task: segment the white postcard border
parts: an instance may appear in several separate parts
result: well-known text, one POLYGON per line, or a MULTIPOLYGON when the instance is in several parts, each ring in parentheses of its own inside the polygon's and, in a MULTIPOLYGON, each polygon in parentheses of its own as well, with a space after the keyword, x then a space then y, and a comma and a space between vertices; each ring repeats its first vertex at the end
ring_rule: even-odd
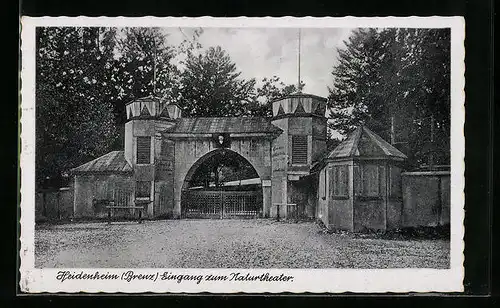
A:
POLYGON ((21 151, 20 155, 21 183, 20 286, 21 291, 29 293, 50 292, 129 292, 190 293, 205 292, 222 293, 245 292, 249 293, 308 292, 318 293, 359 292, 462 292, 464 273, 463 263, 464 207, 465 165, 464 161, 465 141, 463 130, 465 118, 465 95, 464 90, 465 80, 464 47, 465 23, 463 17, 378 17, 368 18, 360 17, 324 18, 304 17, 222 18, 202 17, 198 18, 124 17, 21 17, 22 78, 21 91, 21 151), (335 27, 382 27, 451 28, 451 214, 450 269, 260 269, 59 269, 38 269, 34 268, 35 162, 35 30, 36 26, 105 26, 128 27, 138 26, 185 27, 296 27, 310 28, 335 27), (178 282, 174 280, 162 281, 160 277, 164 272, 187 275, 226 275, 237 272, 244 274, 258 275, 267 273, 271 276, 282 274, 295 277, 291 281, 253 282, 247 281, 215 282, 188 280, 178 282), (156 275, 158 281, 140 280, 129 281, 123 280, 57 280, 58 271, 67 271, 74 274, 82 272, 93 274, 97 271, 101 274, 114 274, 121 275, 131 270, 138 274, 156 275))

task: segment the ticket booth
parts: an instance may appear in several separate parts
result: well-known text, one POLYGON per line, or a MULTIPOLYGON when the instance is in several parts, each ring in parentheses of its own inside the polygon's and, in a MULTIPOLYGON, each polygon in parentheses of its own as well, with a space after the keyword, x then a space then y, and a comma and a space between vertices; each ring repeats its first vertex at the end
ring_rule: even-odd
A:
POLYGON ((401 181, 401 175, 402 165, 407 157, 397 149, 366 127, 360 126, 332 151, 328 154, 319 172, 318 199, 318 216, 329 229, 335 229, 353 231, 376 230, 386 230, 400 227, 401 223, 402 196, 401 181))

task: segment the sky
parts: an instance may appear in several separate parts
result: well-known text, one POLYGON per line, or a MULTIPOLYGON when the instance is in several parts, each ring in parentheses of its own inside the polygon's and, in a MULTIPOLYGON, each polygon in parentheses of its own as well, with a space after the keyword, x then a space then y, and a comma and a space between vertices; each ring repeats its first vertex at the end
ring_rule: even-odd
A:
MULTIPOLYGON (((241 72, 241 77, 247 79, 254 78, 258 81, 265 77, 277 76, 287 84, 297 84, 298 78, 298 29, 290 28, 203 28, 203 33, 198 40, 205 49, 209 47, 221 46, 228 54, 241 72)), ((343 41, 347 39, 353 28, 302 28, 301 33, 301 78, 305 85, 303 92, 328 97, 328 87, 332 82, 331 71, 336 62, 337 48, 344 48, 343 41)), ((163 32, 168 35, 167 40, 170 45, 179 45, 185 38, 192 38, 195 28, 164 28, 163 32)))

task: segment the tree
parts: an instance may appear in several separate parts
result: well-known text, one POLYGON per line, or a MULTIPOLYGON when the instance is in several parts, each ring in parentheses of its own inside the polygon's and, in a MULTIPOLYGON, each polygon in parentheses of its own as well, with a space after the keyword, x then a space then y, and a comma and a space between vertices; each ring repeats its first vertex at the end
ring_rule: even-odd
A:
POLYGON ((444 140, 449 140, 449 97, 450 73, 449 69, 450 53, 449 29, 361 29, 354 32, 345 44, 345 48, 338 50, 338 63, 333 70, 333 87, 329 89, 329 105, 331 112, 330 128, 345 135, 357 125, 364 124, 369 126, 386 140, 391 140, 408 155, 410 164, 414 167, 426 162, 429 152, 439 152, 442 161, 445 165, 449 151, 449 144, 444 140), (391 136, 391 127, 395 128, 391 136))
POLYGON ((106 28, 41 28, 37 29, 36 64, 36 177, 38 186, 47 178, 60 178, 62 173, 89 160, 104 154, 109 151, 117 135, 115 129, 112 104, 107 100, 110 93, 107 83, 109 77, 106 69, 112 60, 112 51, 109 46, 99 44, 110 34, 106 28))
POLYGON ((184 37, 184 39, 178 47, 177 45, 177 54, 182 54, 186 56, 188 55, 192 55, 193 53, 198 51, 203 47, 199 41, 199 39, 203 33, 203 28, 197 28, 193 30, 191 37, 188 37, 182 28, 179 28, 179 30, 182 34, 184 37))
MULTIPOLYGON (((256 88, 255 95, 252 99, 247 106, 247 111, 248 115, 253 116, 272 117, 272 108, 271 104, 273 101, 290 94, 297 92, 297 86, 293 84, 286 85, 278 76, 274 76, 270 78, 263 78, 261 86, 256 88)), ((301 81, 300 91, 304 88, 305 84, 301 81)))
POLYGON ((116 73, 116 83, 120 90, 121 114, 124 115, 124 103, 139 98, 151 95, 159 96, 170 101, 176 101, 178 94, 179 73, 177 67, 170 62, 176 56, 175 49, 167 44, 167 35, 162 32, 159 28, 138 28, 126 28, 122 29, 121 33, 123 37, 118 40, 117 48, 119 57, 117 63, 118 69, 116 73))
POLYGON ((442 164, 449 165, 450 145, 450 29, 415 29, 407 37, 410 53, 408 54, 409 62, 402 74, 406 77, 407 92, 406 103, 412 106, 409 119, 412 119, 412 123, 401 123, 404 128, 410 128, 408 141, 411 157, 420 164, 442 164))
POLYGON ((351 35, 346 43, 347 48, 338 50, 338 63, 334 68, 332 73, 333 77, 333 87, 329 89, 330 93, 329 98, 329 106, 331 109, 331 128, 345 134, 350 131, 356 126, 367 121, 370 117, 379 119, 382 118, 384 103, 384 92, 380 84, 383 68, 387 63, 384 59, 388 53, 385 42, 380 39, 380 34, 374 29, 361 29, 356 31, 351 35))
POLYGON ((186 116, 239 116, 245 114, 245 105, 253 95, 255 80, 245 80, 240 78, 241 72, 239 72, 227 53, 220 47, 211 47, 203 53, 197 55, 193 53, 189 53, 185 62, 185 67, 180 76, 181 84, 179 104, 186 116))

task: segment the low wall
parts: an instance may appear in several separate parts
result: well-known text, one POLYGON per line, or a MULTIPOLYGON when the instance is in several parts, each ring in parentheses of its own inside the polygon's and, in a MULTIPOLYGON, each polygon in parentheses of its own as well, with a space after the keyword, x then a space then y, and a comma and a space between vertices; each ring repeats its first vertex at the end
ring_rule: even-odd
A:
POLYGON ((58 190, 51 190, 41 191, 36 193, 35 206, 35 221, 48 220, 56 220, 65 219, 73 217, 73 189, 69 187, 65 187, 58 190))
MULTIPOLYGON (((83 174, 74 176, 74 188, 75 192, 74 205, 74 216, 77 218, 106 218, 108 213, 103 203, 99 202, 94 203, 94 201, 101 200, 114 200, 121 206, 129 206, 133 204, 134 179, 130 176, 125 174, 83 174)), ((127 209, 113 210, 114 216, 123 216, 134 215, 133 210, 127 209)))
POLYGON ((402 173, 403 204, 402 217, 402 227, 438 226, 442 225, 446 225, 450 223, 450 171, 426 171, 424 172, 408 172, 402 173))

